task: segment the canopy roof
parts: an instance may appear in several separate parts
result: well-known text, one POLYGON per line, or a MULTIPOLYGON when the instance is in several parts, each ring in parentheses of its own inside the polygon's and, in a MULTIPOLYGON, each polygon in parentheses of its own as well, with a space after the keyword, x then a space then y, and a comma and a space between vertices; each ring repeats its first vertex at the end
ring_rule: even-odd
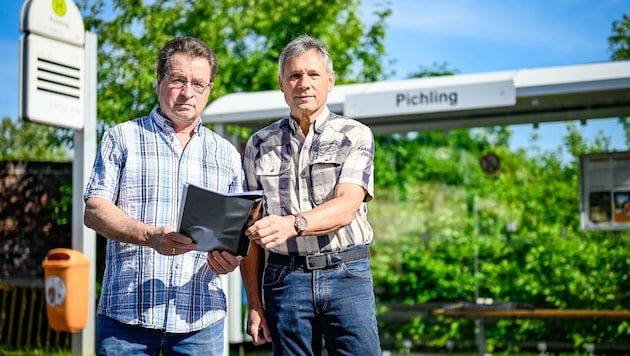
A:
MULTIPOLYGON (((630 116, 630 61, 595 63, 494 72, 343 85, 337 85, 329 95, 327 103, 332 111, 355 118, 369 125, 375 133, 384 133, 503 125, 630 116)), ((259 128, 266 122, 288 115, 288 107, 280 90, 233 93, 216 99, 207 106, 202 116, 204 123, 229 124, 254 128, 259 128)))

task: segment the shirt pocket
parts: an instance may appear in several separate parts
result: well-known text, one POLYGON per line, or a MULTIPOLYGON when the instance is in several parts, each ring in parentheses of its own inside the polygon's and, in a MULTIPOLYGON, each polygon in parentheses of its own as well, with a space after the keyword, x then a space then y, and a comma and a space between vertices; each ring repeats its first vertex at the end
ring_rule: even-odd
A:
POLYGON ((342 147, 338 150, 324 155, 319 155, 311 160, 309 164, 311 184, 310 185, 312 200, 314 205, 319 205, 333 198, 335 187, 338 181, 345 160, 347 156, 347 147, 342 147))
POLYGON ((284 215, 282 211, 287 203, 280 200, 281 195, 280 192, 282 185, 281 181, 290 181, 290 164, 287 162, 282 162, 278 154, 274 150, 262 155, 256 166, 256 175, 260 185, 265 193, 265 206, 267 214, 275 214, 284 215))

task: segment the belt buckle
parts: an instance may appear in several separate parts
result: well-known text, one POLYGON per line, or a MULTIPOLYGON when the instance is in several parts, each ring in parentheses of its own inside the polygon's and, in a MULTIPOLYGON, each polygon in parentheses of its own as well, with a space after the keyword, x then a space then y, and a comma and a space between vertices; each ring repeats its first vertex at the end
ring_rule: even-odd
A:
POLYGON ((336 252, 329 253, 319 253, 305 256, 305 262, 307 269, 311 270, 327 268, 336 266, 342 263, 343 261, 342 257, 336 252), (324 258, 325 264, 323 265, 315 265, 315 261, 320 258, 324 258))
POLYGON ((306 268, 309 270, 320 269, 326 267, 324 266, 316 266, 312 264, 315 263, 311 261, 313 260, 313 261, 317 258, 324 255, 321 253, 315 253, 317 254, 309 255, 305 256, 305 260, 306 268))

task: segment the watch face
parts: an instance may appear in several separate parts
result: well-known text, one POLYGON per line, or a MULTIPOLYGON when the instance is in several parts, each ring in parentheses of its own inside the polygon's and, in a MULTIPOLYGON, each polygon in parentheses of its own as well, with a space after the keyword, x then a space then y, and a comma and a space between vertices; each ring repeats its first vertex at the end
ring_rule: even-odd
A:
POLYGON ((300 215, 301 216, 296 216, 295 225, 296 230, 300 233, 306 230, 308 224, 306 218, 300 215))

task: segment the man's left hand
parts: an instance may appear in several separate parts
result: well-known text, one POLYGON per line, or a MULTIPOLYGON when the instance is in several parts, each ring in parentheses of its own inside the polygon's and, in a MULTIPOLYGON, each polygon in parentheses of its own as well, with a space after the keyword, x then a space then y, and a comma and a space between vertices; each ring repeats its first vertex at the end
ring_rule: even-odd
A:
POLYGON ((240 256, 235 256, 226 251, 221 251, 215 250, 209 252, 207 256, 207 262, 211 270, 216 274, 226 274, 233 271, 237 267, 238 267, 241 259, 240 256))

